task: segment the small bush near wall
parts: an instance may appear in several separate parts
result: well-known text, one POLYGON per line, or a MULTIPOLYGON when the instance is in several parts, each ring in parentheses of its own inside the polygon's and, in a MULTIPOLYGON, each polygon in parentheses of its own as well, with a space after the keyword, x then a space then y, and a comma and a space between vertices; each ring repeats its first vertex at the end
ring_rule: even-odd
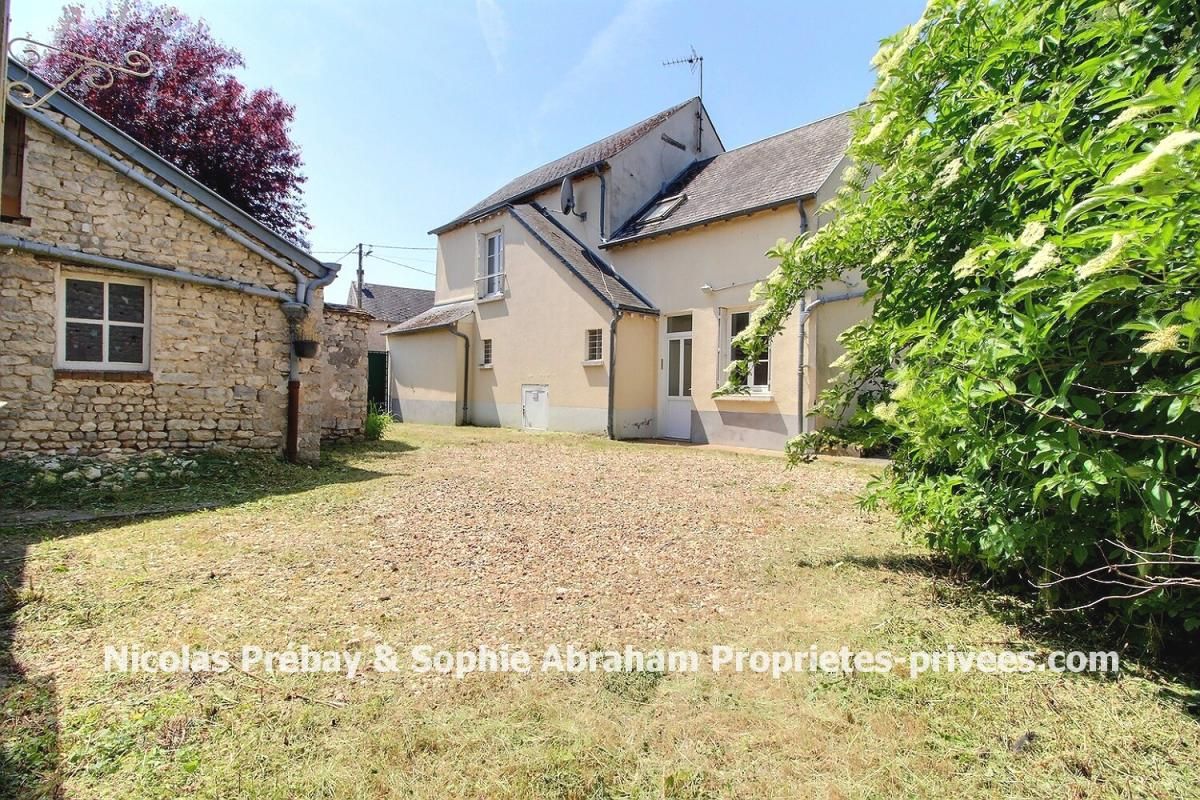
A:
POLYGON ((383 407, 378 405, 371 405, 368 410, 365 423, 365 436, 367 440, 372 441, 381 439, 387 428, 391 425, 393 421, 391 417, 383 407))

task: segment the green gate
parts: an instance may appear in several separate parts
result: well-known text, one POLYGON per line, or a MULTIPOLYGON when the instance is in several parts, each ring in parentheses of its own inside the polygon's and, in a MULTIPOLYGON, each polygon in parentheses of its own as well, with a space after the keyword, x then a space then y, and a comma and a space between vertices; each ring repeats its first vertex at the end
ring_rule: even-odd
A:
POLYGON ((372 406, 387 409, 387 364, 388 354, 384 352, 368 352, 368 403, 372 406))

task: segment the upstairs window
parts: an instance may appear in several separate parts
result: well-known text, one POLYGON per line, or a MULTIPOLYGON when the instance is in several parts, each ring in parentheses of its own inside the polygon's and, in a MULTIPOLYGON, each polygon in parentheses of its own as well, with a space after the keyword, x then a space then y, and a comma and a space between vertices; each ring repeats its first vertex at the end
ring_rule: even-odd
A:
MULTIPOLYGON (((752 393, 765 394, 769 391, 770 365, 769 346, 751 366, 742 384, 752 393)), ((745 356, 741 349, 735 346, 732 341, 736 336, 748 327, 751 315, 749 311, 738 311, 730 314, 729 339, 728 353, 731 362, 742 360, 745 356)))
POLYGON ((480 365, 483 367, 491 367, 493 363, 493 340, 489 338, 482 340, 481 355, 480 365))
POLYGON ((148 283, 135 279, 114 279, 88 275, 67 273, 62 276, 59 287, 58 366, 70 369, 118 370, 133 371, 144 370, 149 368, 148 325, 148 283))
POLYGON ((480 279, 478 297, 482 298, 500 295, 504 292, 504 265, 503 234, 500 230, 484 236, 483 261, 483 273, 480 279))
POLYGON ((22 206, 23 166, 25 150, 25 115, 10 109, 5 115, 2 177, 2 203, 0 203, 0 221, 9 222, 23 220, 21 212, 22 206))
POLYGON ((585 352, 585 362, 592 363, 597 363, 603 361, 603 329, 589 329, 586 331, 585 352))

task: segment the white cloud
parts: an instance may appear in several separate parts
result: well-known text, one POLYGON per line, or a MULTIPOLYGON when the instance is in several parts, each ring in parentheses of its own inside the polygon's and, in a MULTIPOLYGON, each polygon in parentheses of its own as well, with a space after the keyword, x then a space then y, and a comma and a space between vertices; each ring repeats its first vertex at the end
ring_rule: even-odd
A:
POLYGON ((544 96, 538 110, 538 118, 543 118, 565 104, 571 95, 588 87, 604 83, 604 74, 620 55, 630 52, 649 29, 655 11, 663 4, 665 0, 628 0, 618 14, 602 29, 593 36, 582 56, 544 96))
POLYGON ((496 0, 476 0, 476 14, 487 49, 492 59, 497 72, 503 72, 505 59, 507 54, 510 34, 503 12, 496 0))

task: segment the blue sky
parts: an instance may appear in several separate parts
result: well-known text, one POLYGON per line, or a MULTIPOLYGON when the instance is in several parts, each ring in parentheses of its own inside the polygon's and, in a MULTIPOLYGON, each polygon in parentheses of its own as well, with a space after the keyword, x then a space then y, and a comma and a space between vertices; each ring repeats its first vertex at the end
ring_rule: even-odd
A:
MULTIPOLYGON (((304 151, 312 247, 323 258, 334 260, 359 241, 424 248, 436 244, 425 232, 448 220, 513 177, 696 94, 696 79, 686 66, 662 67, 662 61, 687 55, 693 46, 705 58, 704 101, 727 148, 739 146, 859 104, 873 83, 869 62, 879 40, 919 17, 925 0, 742 0, 623 0, 573 3, 549 0, 440 0, 436 2, 385 2, 381 0, 174 0, 181 11, 206 20, 218 39, 242 51, 248 66, 240 77, 250 86, 271 86, 298 109, 293 135, 304 151)), ((61 6, 53 0, 11 0, 13 35, 45 36, 61 6)), ((368 258, 367 281, 432 288, 432 275, 368 258)), ((434 258, 429 250, 377 250, 380 256, 431 272, 434 258)), ((328 298, 343 302, 355 267, 349 257, 328 298)))

